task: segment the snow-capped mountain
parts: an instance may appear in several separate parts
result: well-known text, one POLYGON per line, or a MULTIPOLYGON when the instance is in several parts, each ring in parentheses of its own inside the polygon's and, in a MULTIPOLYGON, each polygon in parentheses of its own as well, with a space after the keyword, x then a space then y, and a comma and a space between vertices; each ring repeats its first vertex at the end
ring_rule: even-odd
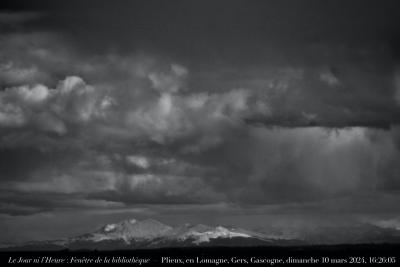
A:
POLYGON ((316 245, 359 244, 372 244, 391 243, 396 244, 400 243, 400 231, 396 229, 381 227, 367 223, 356 225, 352 227, 337 227, 319 228, 292 239, 286 235, 275 233, 266 234, 232 227, 185 224, 173 227, 152 219, 141 220, 130 219, 115 223, 107 224, 92 232, 77 236, 58 240, 31 242, 16 246, 3 246, 0 250, 56 250, 69 249, 74 250, 78 249, 115 250, 141 249, 191 247, 228 246, 232 247, 255 246, 293 246, 316 245))
POLYGON ((116 223, 108 224, 104 226, 100 229, 92 233, 70 239, 70 242, 83 241, 83 240, 87 241, 98 242, 108 240, 122 240, 129 245, 132 241, 139 241, 150 240, 162 237, 166 235, 173 230, 173 227, 164 224, 155 220, 149 219, 142 221, 138 221, 134 219, 130 219, 116 223))
POLYGON ((59 249, 98 249, 102 250, 150 248, 173 247, 210 246, 254 246, 277 245, 293 242, 291 240, 271 239, 263 234, 242 229, 219 226, 214 227, 201 224, 196 225, 186 224, 177 227, 173 227, 152 219, 142 220, 129 219, 116 223, 108 224, 93 232, 70 238, 59 240, 36 242, 32 242, 28 243, 23 246, 14 247, 15 249, 38 250, 44 249, 48 250, 59 249))

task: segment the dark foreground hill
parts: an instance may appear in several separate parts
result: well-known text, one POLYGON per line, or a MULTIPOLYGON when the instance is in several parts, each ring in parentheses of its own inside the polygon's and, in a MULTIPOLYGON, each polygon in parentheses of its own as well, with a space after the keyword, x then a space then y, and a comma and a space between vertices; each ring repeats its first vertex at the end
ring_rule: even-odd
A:
POLYGON ((0 252, 0 258, 2 264, 13 260, 17 262, 20 259, 38 259, 41 263, 66 264, 113 264, 147 265, 148 263, 155 264, 174 264, 181 263, 185 264, 219 265, 237 263, 259 264, 271 266, 286 264, 345 264, 387 264, 397 267, 400 253, 400 244, 360 244, 358 245, 301 246, 268 246, 246 247, 189 247, 169 248, 147 249, 102 251, 96 250, 72 250, 50 251, 4 251, 0 252))

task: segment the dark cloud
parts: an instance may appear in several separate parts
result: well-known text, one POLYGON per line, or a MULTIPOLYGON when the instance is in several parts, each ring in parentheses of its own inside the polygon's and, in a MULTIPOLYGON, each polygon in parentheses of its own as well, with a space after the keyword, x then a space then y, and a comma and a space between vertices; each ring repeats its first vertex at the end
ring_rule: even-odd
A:
POLYGON ((9 10, 4 10, 0 9, 0 30, 1 30, 3 34, 8 32, 23 31, 25 26, 29 23, 34 23, 42 18, 44 15, 43 13, 32 11, 17 12, 9 10))
POLYGON ((146 54, 125 56, 114 54, 80 57, 77 50, 65 45, 60 54, 48 48, 60 40, 56 35, 19 34, 4 40, 11 52, 6 56, 11 63, 3 75, 9 75, 14 68, 14 59, 25 61, 26 57, 13 52, 13 38, 34 42, 25 51, 34 51, 31 63, 48 76, 48 83, 56 84, 51 87, 37 77, 8 81, 10 85, 0 92, 0 113, 2 158, 5 164, 1 171, 8 183, 3 186, 19 192, 31 192, 35 194, 78 194, 80 199, 92 199, 128 203, 211 203, 224 201, 242 203, 273 203, 311 200, 370 190, 385 190, 396 187, 397 150, 391 148, 390 133, 386 130, 376 130, 380 144, 367 137, 368 129, 396 124, 398 116, 396 72, 369 66, 364 62, 343 60, 344 66, 340 68, 326 67, 319 63, 290 66, 279 65, 275 68, 269 65, 238 69, 234 68, 208 83, 209 88, 196 87, 190 79, 198 79, 209 72, 192 73, 189 69, 180 64, 146 54), (82 76, 67 76, 68 68, 82 76), (51 82, 64 72, 66 76, 57 82, 51 82), (41 57, 45 55, 58 55, 50 60, 41 57), (378 160, 376 150, 383 150, 378 160))
MULTIPOLYGON (((112 5, 66 3, 44 1, 33 6, 7 3, 5 11, 0 13, 0 27, 5 30, 0 39, 0 215, 7 219, 6 226, 12 228, 10 218, 17 217, 24 226, 32 219, 36 224, 51 214, 83 211, 110 214, 115 211, 122 217, 134 209, 167 218, 170 211, 185 213, 191 208, 203 212, 233 212, 237 221, 248 212, 257 217, 265 213, 310 213, 316 216, 326 211, 333 213, 376 213, 380 209, 391 214, 398 212, 395 205, 399 188, 399 144, 400 92, 398 52, 395 43, 398 17, 393 14, 393 1, 381 6, 371 1, 337 5, 336 1, 323 6, 313 1, 311 6, 293 3, 290 10, 281 2, 250 3, 239 1, 215 3, 189 5, 186 1, 124 3, 126 8, 120 9, 122 2, 112 5)), ((396 218, 367 218, 376 225, 394 226, 396 218)))

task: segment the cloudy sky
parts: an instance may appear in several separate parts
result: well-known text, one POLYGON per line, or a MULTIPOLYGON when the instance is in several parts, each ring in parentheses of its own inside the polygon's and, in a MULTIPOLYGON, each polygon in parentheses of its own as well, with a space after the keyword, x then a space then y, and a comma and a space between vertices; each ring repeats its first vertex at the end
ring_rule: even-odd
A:
POLYGON ((106 223, 130 217, 142 218, 153 217, 172 224, 186 222, 236 225, 269 231, 278 225, 296 236, 299 226, 315 227, 325 223, 335 224, 364 222, 400 230, 400 21, 398 1, 326 1, 312 0, 290 1, 224 1, 161 0, 139 1, 2 1, 0 12, 0 227, 7 230, 0 238, 3 243, 35 239, 45 239, 81 233, 106 223))

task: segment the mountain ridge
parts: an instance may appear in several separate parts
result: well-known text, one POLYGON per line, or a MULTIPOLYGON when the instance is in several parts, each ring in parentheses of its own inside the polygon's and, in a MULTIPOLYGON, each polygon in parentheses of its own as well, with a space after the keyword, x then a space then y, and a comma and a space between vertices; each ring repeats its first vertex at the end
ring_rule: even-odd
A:
MULTIPOLYGON (((32 250, 39 250, 43 249, 50 250, 70 249, 74 250, 89 249, 109 250, 122 249, 143 249, 154 248, 177 247, 216 246, 247 246, 278 245, 290 240, 269 238, 264 234, 239 228, 219 226, 210 226, 202 224, 190 224, 188 223, 174 227, 150 218, 140 221, 132 218, 115 223, 106 224, 94 231, 73 237, 55 240, 29 242, 19 246, 14 246, 13 249, 32 250)), ((292 240, 300 245, 301 241, 292 240)))
POLYGON ((193 224, 187 223, 175 226, 168 225, 153 219, 137 220, 132 218, 113 223, 106 224, 90 232, 73 237, 44 241, 33 241, 15 245, 9 244, 0 248, 2 250, 114 250, 149 249, 181 247, 210 247, 214 246, 237 247, 276 246, 295 246, 351 244, 400 243, 400 231, 370 224, 361 224, 350 227, 326 227, 307 232, 303 231, 303 236, 293 236, 270 232, 269 234, 235 227, 217 226, 211 226, 203 224, 193 224))

